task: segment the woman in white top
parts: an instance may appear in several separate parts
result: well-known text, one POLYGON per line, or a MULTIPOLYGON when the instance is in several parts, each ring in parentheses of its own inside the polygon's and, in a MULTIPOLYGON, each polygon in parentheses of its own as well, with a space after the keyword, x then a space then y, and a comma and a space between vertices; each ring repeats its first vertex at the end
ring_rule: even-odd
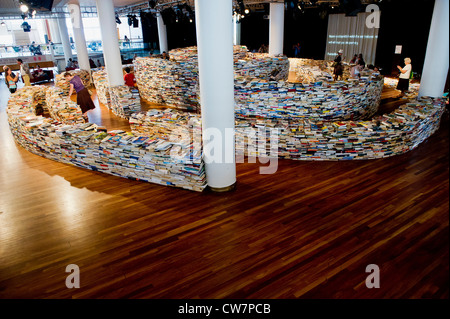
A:
POLYGON ((409 90, 409 86, 412 69, 411 60, 409 57, 404 60, 406 65, 403 69, 400 65, 398 68, 401 72, 399 82, 396 90, 400 90, 402 92, 400 97, 404 96, 405 92, 409 90))

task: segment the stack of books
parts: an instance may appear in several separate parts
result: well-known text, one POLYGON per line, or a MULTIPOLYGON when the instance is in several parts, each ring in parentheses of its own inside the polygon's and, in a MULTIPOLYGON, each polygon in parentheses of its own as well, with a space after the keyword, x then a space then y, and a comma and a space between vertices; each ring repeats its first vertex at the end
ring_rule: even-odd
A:
POLYGON ((93 72, 92 76, 95 88, 96 88, 98 98, 99 102, 106 106, 106 107, 110 108, 111 102, 109 90, 109 81, 107 75, 107 73, 105 69, 101 69, 101 70, 94 72, 93 72))
POLYGON ((109 88, 110 96, 111 104, 110 108, 114 114, 122 118, 129 119, 132 114, 141 111, 141 107, 139 91, 130 89, 127 85, 111 87, 109 88))
POLYGON ((47 107, 51 117, 56 120, 64 124, 73 124, 84 123, 85 121, 83 118, 81 109, 79 105, 75 102, 68 100, 62 89, 55 87, 49 87, 41 91, 45 93, 46 103, 47 107))

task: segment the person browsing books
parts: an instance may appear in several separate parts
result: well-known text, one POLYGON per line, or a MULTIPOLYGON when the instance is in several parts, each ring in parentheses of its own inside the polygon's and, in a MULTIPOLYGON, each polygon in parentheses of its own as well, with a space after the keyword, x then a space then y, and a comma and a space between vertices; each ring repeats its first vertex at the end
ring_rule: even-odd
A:
POLYGON ((81 78, 79 76, 75 76, 68 72, 64 73, 64 77, 70 84, 70 89, 69 93, 68 100, 71 100, 71 96, 75 90, 77 94, 77 103, 80 107, 82 111, 84 119, 87 120, 87 117, 86 113, 90 110, 95 109, 95 106, 87 89, 82 82, 81 78))

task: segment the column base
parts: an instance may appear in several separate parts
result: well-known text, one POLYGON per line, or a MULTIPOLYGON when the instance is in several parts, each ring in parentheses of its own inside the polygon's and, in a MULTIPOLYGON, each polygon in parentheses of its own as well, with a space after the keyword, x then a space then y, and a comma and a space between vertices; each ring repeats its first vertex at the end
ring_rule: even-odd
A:
POLYGON ((233 185, 226 187, 221 188, 207 187, 213 192, 218 193, 222 193, 234 191, 236 188, 237 183, 234 183, 233 185))

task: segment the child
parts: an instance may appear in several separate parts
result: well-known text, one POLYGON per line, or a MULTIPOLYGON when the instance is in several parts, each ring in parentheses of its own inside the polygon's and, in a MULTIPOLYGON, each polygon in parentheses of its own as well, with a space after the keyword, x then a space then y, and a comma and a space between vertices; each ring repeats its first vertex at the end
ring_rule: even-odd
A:
POLYGON ((124 75, 124 79, 125 83, 128 87, 132 88, 136 87, 136 80, 134 75, 131 71, 130 67, 126 67, 125 70, 126 74, 124 75))

